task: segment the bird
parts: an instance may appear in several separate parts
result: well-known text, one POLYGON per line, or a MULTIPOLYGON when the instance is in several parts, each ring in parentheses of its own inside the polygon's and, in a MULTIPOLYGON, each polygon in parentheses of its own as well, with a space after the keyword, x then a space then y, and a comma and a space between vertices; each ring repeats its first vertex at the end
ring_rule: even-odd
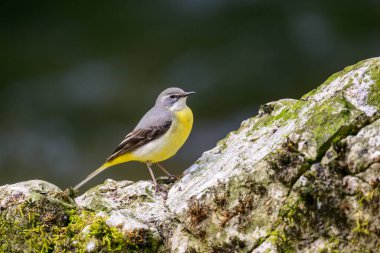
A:
POLYGON ((173 176, 159 163, 173 157, 189 137, 193 124, 193 115, 192 111, 186 104, 188 96, 196 92, 186 92, 180 88, 174 87, 166 89, 159 94, 154 105, 141 119, 133 130, 129 133, 126 136, 101 166, 72 189, 77 190, 83 185, 100 173, 109 168, 115 165, 131 161, 135 161, 145 163, 152 178, 156 192, 158 192, 159 188, 152 170, 152 165, 156 164, 163 172, 169 176, 173 176))

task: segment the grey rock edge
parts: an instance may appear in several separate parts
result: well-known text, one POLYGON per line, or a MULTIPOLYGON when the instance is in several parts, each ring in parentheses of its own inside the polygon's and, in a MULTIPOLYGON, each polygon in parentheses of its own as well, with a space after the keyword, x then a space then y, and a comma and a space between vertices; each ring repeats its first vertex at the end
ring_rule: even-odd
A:
POLYGON ((285 99, 263 105, 258 115, 243 122, 240 128, 219 142, 215 148, 204 153, 179 181, 163 186, 164 192, 155 195, 151 181, 132 182, 107 180, 104 184, 95 187, 73 200, 68 193, 47 182, 36 180, 0 186, 0 250, 7 252, 28 252, 32 251, 53 252, 270 252, 373 252, 380 251, 380 58, 372 58, 353 65, 332 76, 318 88, 306 94, 299 100, 285 99))

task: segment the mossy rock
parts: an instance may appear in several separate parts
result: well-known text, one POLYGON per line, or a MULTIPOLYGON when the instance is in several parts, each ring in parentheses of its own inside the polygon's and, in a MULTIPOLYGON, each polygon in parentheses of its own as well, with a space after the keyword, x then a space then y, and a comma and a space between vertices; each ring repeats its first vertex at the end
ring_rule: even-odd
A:
POLYGON ((115 224, 115 213, 108 214, 104 212, 87 210, 78 208, 68 192, 63 192, 55 186, 44 181, 34 180, 0 187, 0 248, 1 252, 156 252, 158 244, 157 238, 153 238, 152 234, 148 227, 136 229, 123 229, 115 224))
MULTIPOLYGON (((231 133, 213 149, 204 153, 181 180, 170 189, 167 201, 169 208, 192 235, 197 237, 207 245, 210 251, 224 252, 220 249, 228 249, 232 252, 250 252, 257 249, 257 252, 274 251, 282 252, 308 249, 318 239, 321 247, 323 241, 340 245, 331 235, 326 239, 317 231, 312 230, 312 226, 319 226, 318 220, 307 222, 308 214, 319 215, 315 210, 316 198, 323 198, 326 202, 322 202, 320 218, 328 224, 348 223, 337 228, 351 231, 351 224, 336 205, 330 204, 335 201, 339 203, 345 199, 329 197, 324 192, 329 192, 333 186, 323 185, 314 192, 312 185, 302 188, 302 194, 294 192, 294 186, 315 171, 311 170, 327 156, 327 151, 332 147, 344 145, 345 137, 357 135, 360 130, 370 125, 380 117, 380 71, 380 58, 373 58, 359 63, 331 76, 321 86, 305 95, 299 100, 283 100, 269 103, 261 107, 259 115, 244 121, 239 129, 231 133), (292 230, 296 234, 298 228, 298 234, 303 231, 311 238, 290 237, 292 230), (291 222, 297 225, 290 226, 291 222)), ((330 173, 327 180, 338 189, 343 177, 330 173)), ((368 169, 369 163, 363 161, 353 167, 363 172, 368 169)), ((368 157, 378 157, 378 146, 368 150, 368 157)), ((365 132, 366 142, 371 140, 365 132)), ((354 152, 357 158, 364 156, 354 152)), ((358 231, 363 231, 361 222, 358 231)), ((343 156, 343 149, 337 152, 343 156)), ((342 167, 342 161, 335 161, 342 167)))

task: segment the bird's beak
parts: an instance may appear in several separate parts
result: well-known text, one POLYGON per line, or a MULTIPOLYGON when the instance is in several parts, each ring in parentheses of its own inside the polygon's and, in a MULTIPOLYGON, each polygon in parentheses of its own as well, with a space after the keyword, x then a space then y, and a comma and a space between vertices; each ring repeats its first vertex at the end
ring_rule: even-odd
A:
POLYGON ((184 96, 186 97, 192 94, 193 94, 197 93, 195 92, 191 91, 193 92, 186 92, 186 94, 184 96))

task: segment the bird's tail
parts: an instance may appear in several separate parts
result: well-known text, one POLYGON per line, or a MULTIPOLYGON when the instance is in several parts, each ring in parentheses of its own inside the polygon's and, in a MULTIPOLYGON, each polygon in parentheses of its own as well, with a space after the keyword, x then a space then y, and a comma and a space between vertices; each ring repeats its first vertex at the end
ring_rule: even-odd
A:
POLYGON ((72 189, 77 190, 83 185, 100 173, 104 171, 106 169, 114 165, 115 164, 109 163, 111 162, 106 162, 100 167, 89 175, 72 189))

